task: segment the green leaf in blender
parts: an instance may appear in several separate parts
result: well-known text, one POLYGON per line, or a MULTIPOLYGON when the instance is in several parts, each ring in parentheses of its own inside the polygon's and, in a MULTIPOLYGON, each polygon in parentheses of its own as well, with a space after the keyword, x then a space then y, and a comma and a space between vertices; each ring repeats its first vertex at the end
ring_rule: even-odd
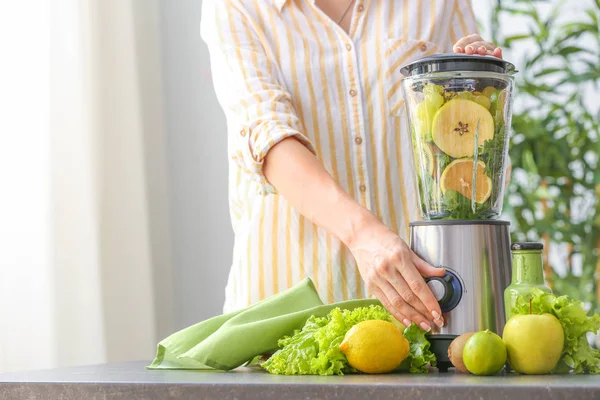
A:
POLYGON ((443 197, 443 207, 448 214, 444 219, 451 220, 460 220, 481 219, 485 219, 484 212, 489 208, 489 204, 485 203, 480 204, 480 203, 473 202, 459 192, 454 190, 447 190, 443 197))
POLYGON ((439 152, 441 153, 436 153, 437 161, 437 167, 439 171, 443 171, 449 163, 453 161, 453 159, 449 155, 439 152))
POLYGON ((591 347, 587 339, 587 333, 596 334, 600 329, 600 315, 588 316, 583 303, 565 296, 559 296, 536 289, 532 289, 531 296, 520 296, 512 310, 513 314, 542 314, 547 313, 555 316, 564 328, 565 342, 561 359, 554 372, 559 373, 566 373, 570 372, 579 373, 600 374, 600 350, 591 347))
MULTIPOLYGON (((483 158, 486 165, 485 172, 488 177, 492 178, 493 182, 496 183, 498 176, 504 173, 503 169, 505 161, 505 143, 506 139, 504 125, 497 128, 493 138, 485 141, 479 152, 481 157, 483 158)), ((497 190, 496 184, 493 190, 497 190)))

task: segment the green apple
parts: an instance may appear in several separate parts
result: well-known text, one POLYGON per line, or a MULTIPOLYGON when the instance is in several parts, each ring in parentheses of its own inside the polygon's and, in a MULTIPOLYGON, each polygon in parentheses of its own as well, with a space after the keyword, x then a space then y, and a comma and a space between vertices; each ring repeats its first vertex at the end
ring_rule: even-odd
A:
POLYGON ((564 332, 562 326, 556 317, 548 313, 539 315, 532 314, 526 315, 515 315, 508 320, 503 331, 503 337, 507 350, 509 363, 515 371, 525 374, 547 374, 553 370, 559 361, 564 345, 564 332))

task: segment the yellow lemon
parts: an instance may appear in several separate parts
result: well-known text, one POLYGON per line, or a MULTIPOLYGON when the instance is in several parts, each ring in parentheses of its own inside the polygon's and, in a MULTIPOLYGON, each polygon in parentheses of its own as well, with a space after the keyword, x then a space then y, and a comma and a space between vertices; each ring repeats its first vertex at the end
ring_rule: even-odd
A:
POLYGON ((409 343, 397 326, 390 322, 378 320, 368 320, 357 324, 348 331, 340 346, 340 350, 344 353, 350 365, 361 372, 373 374, 390 372, 396 369, 408 355, 410 347, 409 343))

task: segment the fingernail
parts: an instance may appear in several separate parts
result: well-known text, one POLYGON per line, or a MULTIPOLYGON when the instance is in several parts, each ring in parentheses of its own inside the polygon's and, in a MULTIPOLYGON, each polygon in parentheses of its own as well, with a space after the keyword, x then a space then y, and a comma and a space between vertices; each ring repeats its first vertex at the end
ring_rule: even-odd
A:
POLYGON ((420 325, 420 326, 424 331, 429 332, 430 332, 432 328, 431 327, 428 323, 424 322, 423 321, 420 325))
POLYGON ((458 52, 462 52, 463 50, 463 48, 461 47, 456 47, 456 51, 458 52))
POLYGON ((485 50, 487 49, 483 46, 481 46, 480 45, 479 50, 485 50))
POLYGON ((436 311, 432 311, 432 314, 434 318, 434 323, 440 328, 444 326, 444 321, 442 316, 436 311))
POLYGON ((472 46, 468 46, 464 49, 466 50, 473 51, 473 47, 472 46))
POLYGON ((408 328, 409 327, 413 324, 412 323, 410 320, 406 319, 403 320, 403 325, 408 328))

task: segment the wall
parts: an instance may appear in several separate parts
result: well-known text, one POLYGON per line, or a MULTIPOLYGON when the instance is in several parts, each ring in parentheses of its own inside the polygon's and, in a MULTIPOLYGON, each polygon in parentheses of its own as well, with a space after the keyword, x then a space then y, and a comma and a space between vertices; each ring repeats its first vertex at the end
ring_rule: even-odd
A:
POLYGON ((0 372, 30 368, 46 368, 53 365, 55 359, 52 317, 53 303, 48 301, 53 290, 51 275, 50 201, 51 195, 48 151, 49 141, 47 123, 50 117, 48 102, 50 83, 50 70, 38 67, 48 65, 50 44, 48 33, 51 28, 49 21, 50 7, 46 1, 39 0, 28 2, 0 2, 0 46, 2 50, 0 71, 0 190, 0 372), (27 346, 15 346, 22 342, 27 346))
POLYGON ((167 136, 172 236, 172 253, 174 266, 175 314, 175 326, 180 328, 221 313, 227 275, 230 267, 233 238, 227 207, 227 165, 225 123, 223 113, 217 102, 211 79, 208 53, 199 33, 201 0, 170 0, 161 2, 162 12, 162 37, 167 136))

